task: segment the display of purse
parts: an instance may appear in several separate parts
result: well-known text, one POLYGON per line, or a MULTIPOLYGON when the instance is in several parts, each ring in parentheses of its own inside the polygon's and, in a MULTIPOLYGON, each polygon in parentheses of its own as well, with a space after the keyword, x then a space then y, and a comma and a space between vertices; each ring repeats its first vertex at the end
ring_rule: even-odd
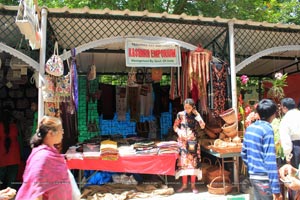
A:
POLYGON ((151 75, 152 81, 159 82, 162 78, 162 76, 163 72, 161 68, 152 68, 151 75))
POLYGON ((45 71, 49 74, 55 76, 62 76, 64 71, 64 68, 63 61, 59 55, 58 50, 58 44, 56 41, 54 47, 54 52, 53 54, 48 60, 45 65, 45 71))
POLYGON ((146 77, 144 78, 145 80, 144 79, 145 83, 152 83, 153 82, 152 77, 152 75, 151 68, 146 68, 145 71, 144 76, 146 77))
POLYGON ((134 68, 133 69, 132 67, 130 72, 128 72, 128 77, 127 84, 128 86, 132 86, 136 84, 136 72, 134 68))
POLYGON ((144 82, 145 75, 143 70, 142 69, 138 69, 136 73, 136 83, 139 84, 143 84, 144 82))
POLYGON ((192 141, 187 141, 186 147, 188 152, 191 153, 197 153, 197 150, 198 144, 196 140, 190 140, 192 141))
POLYGON ((44 87, 43 85, 42 90, 43 98, 44 102, 56 102, 57 100, 55 98, 55 92, 56 88, 55 84, 54 77, 47 75, 45 75, 44 78, 44 87))
POLYGON ((55 95, 60 98, 59 99, 61 102, 70 100, 71 95, 71 76, 70 71, 67 75, 56 78, 56 82, 55 95))
POLYGON ((90 66, 88 74, 87 79, 91 81, 91 80, 95 80, 97 75, 96 68, 95 64, 94 64, 90 66))

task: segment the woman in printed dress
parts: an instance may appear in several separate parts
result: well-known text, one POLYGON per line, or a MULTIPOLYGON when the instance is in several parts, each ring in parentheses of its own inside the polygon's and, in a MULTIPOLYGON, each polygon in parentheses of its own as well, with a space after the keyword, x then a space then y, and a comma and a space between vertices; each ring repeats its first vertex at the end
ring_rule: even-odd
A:
POLYGON ((196 176, 199 181, 202 177, 202 173, 199 165, 201 161, 200 152, 200 146, 197 140, 196 136, 196 129, 199 124, 202 129, 205 127, 205 123, 200 115, 196 109, 193 99, 188 98, 184 101, 183 105, 184 107, 184 111, 179 112, 176 119, 175 119, 173 127, 178 136, 178 144, 180 148, 180 157, 177 164, 178 168, 175 176, 177 180, 181 175, 182 179, 182 184, 181 188, 176 191, 181 192, 187 190, 188 176, 191 176, 191 188, 193 193, 198 193, 195 183, 196 183, 196 176), (189 145, 192 148, 188 148, 189 145))

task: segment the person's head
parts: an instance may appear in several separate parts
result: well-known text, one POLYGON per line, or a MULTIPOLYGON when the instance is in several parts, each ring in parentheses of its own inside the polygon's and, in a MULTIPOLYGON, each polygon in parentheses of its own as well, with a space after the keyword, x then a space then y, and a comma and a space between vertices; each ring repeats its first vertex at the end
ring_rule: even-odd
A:
POLYGON ((63 134, 62 122, 61 121, 59 118, 47 116, 44 116, 40 122, 38 126, 37 131, 33 136, 30 142, 32 148, 36 147, 42 144, 45 144, 49 146, 53 146, 62 142, 63 134))
POLYGON ((273 101, 269 99, 262 99, 258 104, 256 108, 256 110, 260 117, 260 119, 265 121, 272 122, 272 121, 275 117, 276 111, 277 111, 277 107, 274 101, 273 101))
POLYGON ((281 101, 281 109, 283 113, 285 113, 290 110, 296 108, 296 104, 294 100, 291 98, 283 98, 281 101))
POLYGON ((184 109, 187 114, 193 113, 192 112, 192 110, 195 109, 195 104, 193 99, 189 98, 187 98, 183 103, 184 109))

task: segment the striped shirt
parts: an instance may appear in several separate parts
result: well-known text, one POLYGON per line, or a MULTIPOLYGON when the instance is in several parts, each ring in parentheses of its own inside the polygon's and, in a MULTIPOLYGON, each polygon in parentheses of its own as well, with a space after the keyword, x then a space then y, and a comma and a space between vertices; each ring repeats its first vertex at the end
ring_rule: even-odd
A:
POLYGON ((265 176, 269 181, 271 190, 274 195, 280 193, 280 186, 279 181, 278 170, 276 161, 276 157, 274 141, 274 133, 270 123, 262 120, 258 120, 247 128, 244 136, 243 145, 242 149, 241 156, 244 162, 247 166, 249 175, 252 176, 261 177, 265 176))

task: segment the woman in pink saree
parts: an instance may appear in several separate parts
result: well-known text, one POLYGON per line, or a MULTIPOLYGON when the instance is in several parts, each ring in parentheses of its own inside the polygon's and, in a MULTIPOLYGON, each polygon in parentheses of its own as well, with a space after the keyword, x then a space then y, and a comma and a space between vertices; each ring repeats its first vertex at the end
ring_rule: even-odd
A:
POLYGON ((60 118, 45 116, 41 121, 36 134, 32 137, 31 142, 32 151, 26 163, 26 167, 23 176, 23 184, 17 193, 16 200, 72 200, 72 189, 68 174, 67 167, 64 157, 59 152, 54 145, 61 143, 63 134, 62 124, 60 118))

